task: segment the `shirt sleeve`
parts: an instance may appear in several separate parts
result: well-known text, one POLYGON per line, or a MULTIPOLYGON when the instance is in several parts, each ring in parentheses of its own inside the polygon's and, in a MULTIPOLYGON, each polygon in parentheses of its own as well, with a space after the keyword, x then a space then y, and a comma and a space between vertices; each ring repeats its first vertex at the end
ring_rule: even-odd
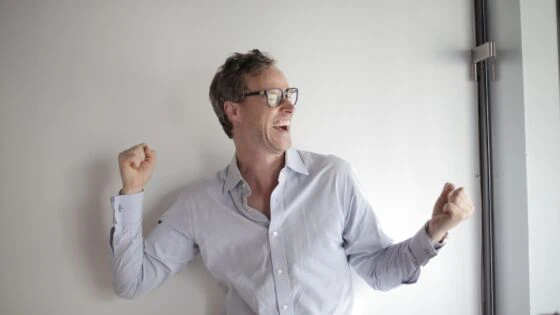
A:
POLYGON ((127 299, 133 299, 141 294, 157 288, 173 275, 183 269, 189 261, 200 252, 192 234, 189 212, 184 198, 181 194, 162 216, 155 227, 144 240, 142 236, 142 212, 144 191, 136 194, 126 195, 116 195, 111 197, 111 203, 114 215, 109 238, 109 252, 113 276, 113 288, 116 294, 127 299))
POLYGON ((349 263, 356 271, 372 288, 385 291, 400 285, 414 283, 418 280, 420 273, 420 267, 425 265, 432 257, 436 256, 439 249, 435 248, 428 236, 423 225, 412 237, 402 242, 394 244, 392 240, 384 233, 360 183, 354 170, 351 166, 347 164, 345 190, 346 204, 345 223, 343 233, 343 244, 349 263))

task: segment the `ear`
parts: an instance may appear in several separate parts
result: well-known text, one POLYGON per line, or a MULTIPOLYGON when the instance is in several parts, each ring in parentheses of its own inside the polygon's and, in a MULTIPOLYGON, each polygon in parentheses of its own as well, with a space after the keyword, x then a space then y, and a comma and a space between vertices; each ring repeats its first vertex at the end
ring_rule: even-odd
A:
POLYGON ((241 117, 240 116, 239 104, 234 102, 228 101, 227 100, 224 104, 224 112, 229 121, 233 123, 235 121, 240 121, 241 117))

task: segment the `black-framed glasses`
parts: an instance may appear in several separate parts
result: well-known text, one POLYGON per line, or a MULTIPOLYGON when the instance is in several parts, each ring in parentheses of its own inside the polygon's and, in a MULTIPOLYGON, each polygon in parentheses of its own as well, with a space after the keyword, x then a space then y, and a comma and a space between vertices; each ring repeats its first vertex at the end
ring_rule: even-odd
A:
POLYGON ((266 95, 267 104, 271 107, 277 106, 281 103, 284 98, 288 99, 295 107, 298 97, 298 88, 287 88, 284 92, 281 88, 275 88, 259 91, 252 92, 248 92, 244 93, 243 97, 251 96, 256 95, 266 95))

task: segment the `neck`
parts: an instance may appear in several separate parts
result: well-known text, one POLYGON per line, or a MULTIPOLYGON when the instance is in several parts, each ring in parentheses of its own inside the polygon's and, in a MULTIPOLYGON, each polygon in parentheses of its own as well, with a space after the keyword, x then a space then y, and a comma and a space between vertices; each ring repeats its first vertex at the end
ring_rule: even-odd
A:
POLYGON ((285 152, 277 153, 264 152, 257 150, 252 150, 246 149, 242 150, 236 149, 237 164, 241 174, 248 183, 251 188, 253 194, 262 195, 271 194, 278 182, 279 171, 284 167, 285 161, 285 152))

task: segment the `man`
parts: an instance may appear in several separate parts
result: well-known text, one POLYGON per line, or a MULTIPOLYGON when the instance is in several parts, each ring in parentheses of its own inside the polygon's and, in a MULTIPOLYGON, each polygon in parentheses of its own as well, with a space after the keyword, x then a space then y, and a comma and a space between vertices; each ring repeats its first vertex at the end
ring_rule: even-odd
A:
POLYGON ((290 123, 296 108, 298 90, 290 86, 272 58, 255 49, 245 54, 235 53, 218 70, 210 86, 210 100, 224 131, 234 142, 236 150, 231 163, 214 177, 184 191, 164 214, 146 239, 142 238, 141 223, 144 188, 152 175, 156 162, 156 152, 146 144, 140 144, 118 154, 123 187, 119 195, 111 198, 114 214, 114 224, 110 240, 115 292, 122 297, 130 299, 157 287, 180 270, 199 252, 207 268, 226 292, 224 309, 226 314, 351 314, 352 292, 350 265, 374 289, 387 290, 404 283, 416 283, 422 266, 439 251, 449 230, 471 215, 475 208, 464 190, 447 183, 435 204, 431 218, 413 237, 395 245, 381 229, 351 166, 340 158, 291 149, 290 123))

